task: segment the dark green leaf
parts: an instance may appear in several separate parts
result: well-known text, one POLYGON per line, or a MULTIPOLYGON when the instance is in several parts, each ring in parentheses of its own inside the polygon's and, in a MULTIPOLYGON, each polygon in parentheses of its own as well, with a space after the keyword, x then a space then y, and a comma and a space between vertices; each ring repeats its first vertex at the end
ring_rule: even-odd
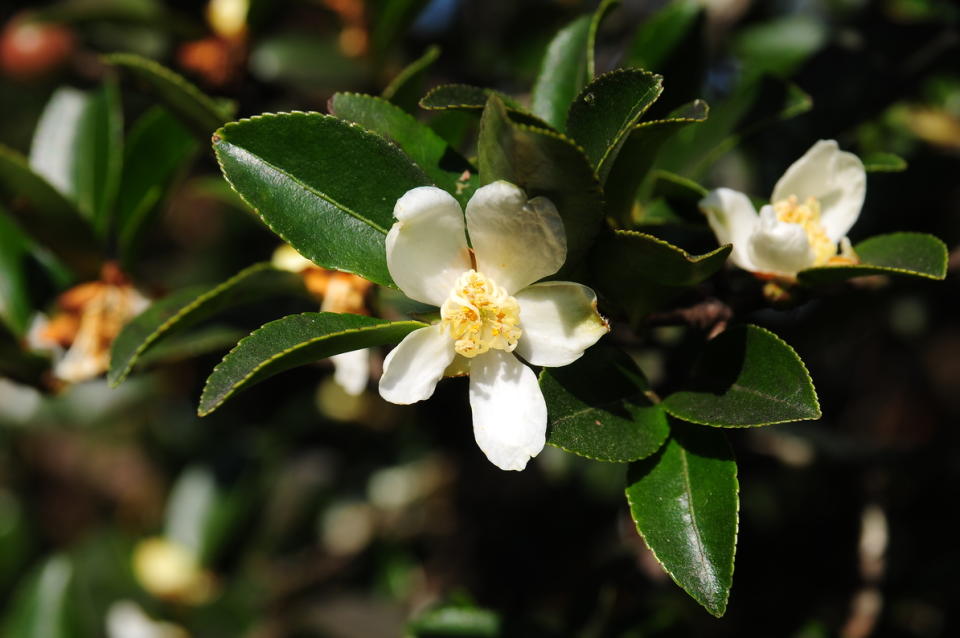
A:
POLYGON ((596 75, 596 65, 595 61, 596 45, 597 36, 601 25, 605 18, 614 8, 620 4, 621 0, 601 0, 598 7, 591 16, 591 21, 589 26, 586 47, 586 68, 587 74, 586 81, 592 81, 596 75))
POLYGON ((698 22, 698 18, 704 6, 696 0, 678 0, 669 3, 652 15, 637 30, 627 55, 625 66, 641 68, 661 72, 666 61, 677 49, 698 22))
POLYGON ((402 34, 406 33, 414 19, 427 4, 426 0, 375 0, 368 4, 373 14, 371 40, 375 55, 382 58, 402 34))
POLYGON ((602 75, 583 88, 572 104, 567 119, 567 133, 582 146, 600 178, 604 181, 624 143, 642 116, 659 96, 662 90, 662 77, 637 69, 619 69, 602 75))
POLYGON ((900 172, 905 171, 908 167, 906 160, 899 156, 892 153, 878 152, 865 155, 862 159, 866 172, 900 172))
POLYGON ((947 273, 948 253, 947 246, 939 239, 929 234, 901 232, 872 237, 854 246, 854 251, 860 259, 860 264, 846 266, 842 265, 813 268, 798 273, 798 279, 803 283, 811 285, 833 283, 868 275, 897 275, 914 276, 939 280, 944 279, 947 273))
POLYGON ((441 52, 440 47, 432 44, 422 56, 405 67, 390 83, 381 94, 383 98, 412 114, 417 111, 419 101, 424 92, 426 71, 430 68, 439 57, 441 52))
POLYGON ((600 345, 588 349, 582 357, 571 365, 555 368, 544 368, 538 378, 547 404, 549 430, 546 442, 566 451, 599 461, 628 462, 647 457, 658 450, 669 434, 666 415, 660 407, 652 403, 647 395, 649 387, 643 374, 631 358, 618 349, 600 345))
POLYGON ((266 114, 226 125, 214 135, 214 148, 223 173, 234 188, 273 231, 317 265, 357 274, 380 284, 393 285, 386 263, 385 237, 393 222, 393 208, 397 200, 412 188, 430 184, 430 179, 396 147, 375 134, 331 116, 314 113, 289 113, 285 114, 266 114))
POLYGON ((136 369, 144 368, 158 364, 168 364, 193 358, 215 352, 224 352, 230 349, 240 339, 247 333, 231 326, 215 325, 201 327, 183 334, 175 334, 158 341, 138 358, 135 365, 136 369))
POLYGON ((495 638, 500 636, 500 619, 494 612, 484 609, 459 605, 448 605, 429 610, 421 614, 409 623, 407 629, 411 636, 415 638, 452 638, 456 637, 471 638, 495 638))
POLYGON ((510 97, 502 93, 490 89, 460 84, 449 84, 433 87, 420 101, 420 106, 424 109, 434 111, 442 111, 455 110, 481 115, 490 96, 497 96, 505 106, 510 118, 516 122, 546 129, 551 128, 547 123, 535 115, 525 111, 510 97))
POLYGON ((674 422, 671 438, 658 454, 630 465, 626 496, 637 530, 657 559, 674 581, 712 614, 720 618, 725 612, 731 587, 737 536, 739 511, 737 468, 723 432, 674 422))
POLYGON ((417 164, 436 185, 454 195, 465 205, 477 186, 478 179, 474 168, 429 127, 421 123, 405 111, 381 98, 353 93, 337 93, 330 99, 329 108, 332 115, 358 124, 397 144, 412 161, 417 164))
POLYGON ((555 204, 564 222, 567 241, 567 263, 561 273, 566 272, 584 258, 602 224, 602 198, 600 186, 582 149, 561 134, 517 123, 510 119, 502 102, 492 95, 482 117, 478 146, 481 182, 488 183, 502 179, 524 188, 529 197, 545 196, 555 204))
POLYGON ((617 156, 607 170, 605 193, 608 216, 620 220, 627 220, 639 188, 653 165, 660 147, 674 134, 692 124, 700 124, 708 118, 709 108, 705 102, 698 100, 690 104, 682 107, 665 119, 640 123, 631 130, 617 156))
POLYGON ((239 342, 215 369, 207 380, 200 401, 198 412, 201 417, 211 413, 235 393, 286 370, 337 354, 362 348, 380 346, 398 342, 409 333, 427 325, 416 321, 400 321, 396 322, 359 315, 322 312, 291 315, 266 324, 239 342))
POLYGON ((108 382, 114 387, 122 383, 140 357, 159 340, 174 333, 179 332, 229 308, 283 294, 306 294, 301 278, 296 274, 277 270, 267 263, 260 263, 247 268, 221 284, 211 287, 199 286, 181 290, 167 297, 152 303, 147 309, 127 324, 114 341, 112 346, 108 382))
POLYGON ((661 404, 672 416, 693 423, 718 427, 753 427, 793 421, 820 419, 821 413, 817 397, 810 375, 796 352, 776 335, 760 327, 749 325, 728 330, 706 344, 686 389, 667 396, 661 404))
POLYGON ((54 555, 44 561, 16 591, 3 625, 3 635, 20 638, 74 638, 76 614, 71 587, 73 576, 73 565, 65 555, 54 555))
POLYGON ((180 122, 161 107, 157 106, 148 111, 136 121, 128 135, 121 183, 116 206, 116 225, 119 250, 123 263, 129 264, 134 253, 140 232, 163 198, 167 187, 198 147, 197 141, 180 122))
POLYGON ((704 255, 695 256, 665 241, 644 233, 619 230, 605 235, 598 241, 591 254, 591 266, 598 289, 605 298, 626 312, 631 322, 636 322, 683 292, 685 288, 700 283, 722 268, 732 248, 729 244, 704 255))
POLYGON ((184 121, 201 139, 205 139, 215 130, 233 117, 234 109, 214 100, 180 75, 156 62, 137 55, 124 53, 114 53, 104 57, 107 62, 125 69, 137 78, 173 113, 184 121))
POLYGON ((0 205, 0 319, 16 337, 24 337, 35 309, 31 303, 26 269, 31 250, 31 241, 9 218, 5 210, 0 205))
POLYGON ((561 130, 565 123, 567 113, 572 102, 586 82, 586 56, 588 35, 591 23, 591 16, 585 15, 573 21, 558 32, 551 41, 544 55, 532 93, 532 112, 556 129, 561 130))
POLYGON ((48 248, 81 278, 92 278, 96 276, 102 257, 101 246, 91 226, 73 203, 68 200, 44 179, 29 168, 26 157, 0 144, 0 189, 11 203, 8 211, 31 237, 44 246, 48 248))

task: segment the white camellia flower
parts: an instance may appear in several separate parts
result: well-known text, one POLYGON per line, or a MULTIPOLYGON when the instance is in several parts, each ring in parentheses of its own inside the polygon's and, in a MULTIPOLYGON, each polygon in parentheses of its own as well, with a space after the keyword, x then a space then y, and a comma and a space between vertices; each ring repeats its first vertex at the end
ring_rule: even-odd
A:
POLYGON ((408 297, 440 308, 440 322, 410 333, 386 358, 379 387, 382 397, 393 403, 408 404, 429 398, 445 370, 458 359, 456 368, 468 367, 475 439, 488 459, 503 470, 520 470, 544 448, 547 419, 546 405, 535 374, 518 356, 531 365, 553 367, 570 364, 610 329, 596 309, 596 296, 592 289, 576 283, 559 281, 533 283, 558 271, 566 259, 566 239, 562 221, 553 203, 542 197, 530 199, 516 186, 501 180, 478 189, 466 206, 465 216, 453 196, 436 187, 418 187, 398 199, 393 213, 397 220, 386 237, 387 264, 393 280, 408 297))
POLYGON ((758 216, 747 195, 729 188, 720 188, 709 193, 699 204, 720 244, 732 244, 731 260, 738 266, 749 271, 789 277, 804 269, 833 264, 851 264, 857 261, 846 235, 859 216, 865 196, 866 176, 863 164, 856 155, 839 150, 835 140, 820 140, 799 159, 791 165, 775 185, 770 204, 762 207, 758 216))

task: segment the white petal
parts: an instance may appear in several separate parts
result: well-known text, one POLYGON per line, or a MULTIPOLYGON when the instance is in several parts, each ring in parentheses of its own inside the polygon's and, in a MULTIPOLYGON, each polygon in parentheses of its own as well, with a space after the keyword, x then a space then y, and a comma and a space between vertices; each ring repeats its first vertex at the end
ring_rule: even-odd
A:
POLYGON ((504 470, 523 470, 529 459, 538 454, 544 446, 547 417, 546 405, 534 372, 511 353, 498 350, 492 350, 472 359, 470 367, 470 401, 473 414, 474 434, 479 447, 492 463, 504 470))
POLYGON ((802 204, 809 196, 818 199, 821 206, 821 223, 832 241, 837 242, 846 234, 858 218, 864 201, 866 186, 866 173, 861 160, 852 153, 840 151, 835 140, 819 140, 804 155, 791 165, 777 183, 772 196, 772 201, 777 202, 794 194, 802 204))
POLYGON ((515 294, 521 308, 520 315, 522 334, 516 350, 517 354, 533 365, 554 367, 568 365, 580 357, 584 351, 610 330, 609 326, 596 310, 597 296, 591 288, 573 282, 543 282, 524 289, 515 294))
POLYGON ((460 206, 450 194, 436 187, 418 187, 407 192, 396 202, 393 215, 398 219, 386 237, 386 253, 389 272, 397 285, 408 297, 432 305, 441 305, 453 287, 458 276, 472 267, 466 240, 464 221, 460 206))
POLYGON ((806 231, 798 224, 787 223, 779 220, 772 206, 768 205, 761 209, 759 225, 749 241, 748 247, 751 259, 758 271, 790 275, 813 265, 815 256, 810 246, 806 231))
POLYGON ((699 207, 704 214, 720 245, 732 244, 731 261, 741 268, 751 271, 757 270, 750 258, 748 248, 749 239, 760 221, 755 210, 747 195, 729 188, 720 188, 712 191, 699 202, 699 207))
POLYGON ((379 383, 380 394, 385 400, 397 404, 409 404, 429 398, 448 365, 452 362, 455 354, 453 340, 441 331, 440 323, 411 332, 385 357, 383 374, 379 383))
POLYGON ((347 394, 355 396, 361 395, 366 388, 369 377, 369 363, 370 349, 360 349, 353 351, 341 353, 330 357, 335 369, 334 380, 347 394))
POLYGON ((558 271, 566 259, 566 238, 562 220, 553 203, 542 197, 527 200, 524 192, 519 187, 504 181, 497 181, 478 189, 466 206, 467 226, 477 262, 477 270, 492 279, 510 294, 558 271))

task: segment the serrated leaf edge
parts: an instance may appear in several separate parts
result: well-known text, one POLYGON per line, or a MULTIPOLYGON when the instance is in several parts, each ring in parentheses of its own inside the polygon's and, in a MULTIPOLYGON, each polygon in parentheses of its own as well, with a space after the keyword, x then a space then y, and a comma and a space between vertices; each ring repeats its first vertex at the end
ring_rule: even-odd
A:
MULTIPOLYGON (((862 269, 870 271, 853 277, 887 273, 914 276, 932 280, 941 281, 946 278, 949 262, 949 248, 940 238, 928 233, 910 232, 895 232, 875 236, 864 240, 854 247, 855 253, 858 246, 875 239, 897 236, 908 236, 923 237, 935 240, 941 249, 940 270, 941 274, 937 275, 901 268, 868 264, 856 264, 832 266, 824 266, 802 270, 798 274, 798 279, 806 272, 825 272, 837 268, 862 269)), ((809 285, 815 285, 819 282, 803 282, 809 285)))

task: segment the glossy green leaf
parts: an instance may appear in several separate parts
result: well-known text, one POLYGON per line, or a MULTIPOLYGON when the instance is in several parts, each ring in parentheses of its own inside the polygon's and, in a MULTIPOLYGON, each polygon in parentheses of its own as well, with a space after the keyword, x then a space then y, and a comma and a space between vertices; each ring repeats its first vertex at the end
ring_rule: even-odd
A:
POLYGON ((470 606, 458 605, 447 605, 428 610, 422 613, 408 624, 407 629, 410 636, 414 638, 452 638, 456 637, 471 638, 495 638, 501 635, 500 631, 500 620, 496 613, 489 610, 470 606))
POLYGON ((698 18, 704 6, 696 0, 676 0, 668 3, 649 17, 637 30, 632 43, 626 55, 626 66, 635 67, 661 72, 666 61, 677 49, 698 22, 698 18))
POLYGON ((568 366, 542 369, 539 380, 548 409, 548 429, 547 443, 569 452, 600 461, 627 462, 647 457, 658 450, 669 434, 666 414, 647 397, 649 387, 642 372, 628 355, 613 347, 599 345, 588 349, 582 357, 568 366))
POLYGON ((781 339, 769 331, 753 325, 731 328, 707 343, 685 389, 667 396, 661 404, 670 415, 688 422, 717 427, 753 427, 793 421, 820 419, 821 414, 816 392, 807 369, 795 351, 781 339))
POLYGON ((275 269, 268 263, 260 263, 249 267, 222 283, 212 287, 197 286, 181 290, 152 303, 147 309, 128 323, 114 340, 111 351, 110 367, 107 376, 108 382, 115 387, 123 382, 141 356, 160 340, 170 335, 184 330, 229 308, 285 294, 306 294, 301 278, 296 274, 275 269))
POLYGON ((198 144, 193 135, 174 117, 162 107, 157 106, 144 113, 133 125, 128 135, 122 177, 116 205, 116 225, 120 255, 123 263, 129 264, 134 256, 140 232, 163 199, 167 188, 198 148, 198 144))
POLYGON ((896 154, 883 152, 875 152, 862 157, 864 168, 868 173, 873 172, 900 172, 904 171, 908 168, 908 164, 906 160, 896 154))
POLYGON ((575 20, 557 32, 546 49, 532 92, 531 109, 533 113, 558 130, 562 130, 570 105, 586 82, 586 58, 587 42, 592 16, 586 15, 575 20))
POLYGON ((331 116, 314 113, 263 114, 229 124, 215 132, 213 145, 223 173, 232 186, 276 234, 292 245, 303 255, 320 266, 354 273, 380 284, 393 285, 386 263, 385 237, 393 222, 393 208, 397 200, 410 189, 431 183, 429 177, 398 149, 380 136, 331 116))
POLYGON ((492 89, 460 84, 448 84, 434 87, 420 100, 420 106, 424 109, 432 111, 461 111, 481 115, 490 96, 497 96, 505 106, 510 118, 517 122, 547 129, 552 128, 546 122, 535 115, 527 112, 514 100, 508 96, 492 89))
POLYGON ((949 254, 947 246, 938 238, 929 234, 904 232, 876 236, 863 241, 854 246, 854 251, 861 261, 858 265, 839 266, 826 266, 804 270, 797 274, 800 282, 812 285, 834 283, 857 277, 871 275, 893 275, 912 276, 940 280, 946 277, 949 254))
POLYGON ((383 98, 412 114, 417 112, 420 98, 424 94, 426 73, 439 57, 441 52, 440 46, 430 45, 422 56, 405 67, 388 85, 381 94, 383 98))
POLYGON ((657 559, 674 581, 712 614, 719 617, 725 613, 732 581, 737 538, 739 509, 737 467, 723 432, 674 422, 670 439, 658 454, 631 465, 627 481, 626 496, 637 530, 657 559))
POLYGON ((501 179, 518 185, 526 191, 529 197, 545 196, 555 204, 564 222, 567 241, 567 263, 560 273, 566 272, 584 258, 602 224, 602 198, 600 186, 582 149, 561 134, 514 122, 508 116, 505 106, 497 97, 492 96, 482 116, 478 146, 481 183, 488 183, 501 179))
POLYGON ((26 332, 34 311, 30 297, 29 283, 27 277, 27 264, 31 251, 31 241, 11 220, 4 209, 0 205, 0 319, 15 336, 22 337, 26 332))
POLYGON ((75 613, 71 584, 73 577, 73 565, 65 555, 53 555, 41 564, 35 572, 16 590, 3 626, 3 635, 20 638, 71 638, 75 636, 74 629, 75 613))
POLYGON ((702 282, 723 267, 732 247, 728 244, 706 254, 695 256, 665 241, 644 233, 618 230, 604 235, 592 250, 590 262, 598 290, 609 301, 626 312, 631 322, 636 322, 682 293, 684 289, 702 282))
POLYGON ((659 149, 668 139, 679 131, 691 125, 696 125, 705 121, 709 113, 709 106, 700 99, 692 103, 681 107, 665 119, 643 122, 633 127, 614 161, 609 166, 604 187, 608 216, 620 220, 627 219, 641 184, 647 177, 648 172, 655 162, 659 149))
POLYGON ((153 95, 202 139, 206 139, 215 130, 233 117, 234 108, 211 98, 179 74, 156 62, 134 54, 122 53, 115 53, 105 56, 105 61, 122 68, 138 79, 153 95))
POLYGON ((396 322, 359 315, 322 312, 291 315, 264 325, 239 342, 215 369, 208 379, 201 396, 198 412, 201 416, 208 415, 234 394, 281 372, 337 354, 362 348, 380 346, 399 342, 409 333, 427 325, 416 321, 400 321, 396 322))
POLYGON ((354 122, 396 144, 439 187, 454 195, 465 205, 478 184, 477 171, 429 127, 421 123, 405 111, 381 98, 353 93, 337 93, 330 99, 329 108, 332 115, 348 121, 354 122))
POLYGON ((586 46, 586 60, 587 82, 593 80, 596 75, 596 63, 595 58, 597 37, 601 24, 610 12, 621 3, 621 0, 601 0, 597 8, 592 15, 590 24, 588 30, 586 46))
POLYGON ((600 178, 604 181, 623 145, 640 119, 662 92, 662 77, 637 69, 619 69, 602 75, 583 88, 572 104, 567 119, 566 132, 582 146, 600 178))
POLYGON ((90 224, 75 205, 61 194, 43 178, 31 170, 25 157, 13 150, 0 144, 0 190, 10 204, 7 210, 15 218, 22 229, 36 241, 49 249, 68 266, 80 278, 92 278, 96 276, 102 257, 102 248, 90 224))

